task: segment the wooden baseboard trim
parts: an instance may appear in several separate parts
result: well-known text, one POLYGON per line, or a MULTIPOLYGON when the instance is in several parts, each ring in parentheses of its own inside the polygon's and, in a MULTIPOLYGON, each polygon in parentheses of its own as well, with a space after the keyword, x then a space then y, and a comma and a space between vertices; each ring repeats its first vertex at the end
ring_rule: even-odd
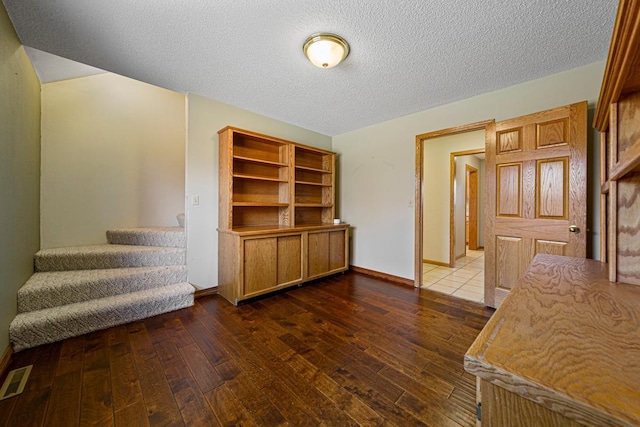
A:
POLYGON ((214 295, 218 294, 218 288, 216 287, 209 287, 211 288, 200 289, 196 290, 194 296, 195 300, 202 297, 214 295))
POLYGON ((0 378, 4 377, 5 372, 7 369, 9 365, 13 351, 12 347, 10 344, 5 350, 1 358, 0 359, 0 378))
POLYGON ((449 267, 449 263, 442 262, 438 261, 429 260, 427 259, 423 259, 423 263, 426 263, 440 266, 449 267))
POLYGON ((355 266, 351 265, 350 268, 353 272, 355 272, 385 280, 403 285, 414 288, 414 281, 410 279, 405 278, 377 271, 355 266))

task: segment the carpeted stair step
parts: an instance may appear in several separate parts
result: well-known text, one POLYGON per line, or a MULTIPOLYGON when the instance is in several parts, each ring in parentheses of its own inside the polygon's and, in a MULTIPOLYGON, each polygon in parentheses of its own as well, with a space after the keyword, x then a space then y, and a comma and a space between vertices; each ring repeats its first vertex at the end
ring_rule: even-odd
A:
POLYGON ((194 300, 194 288, 188 283, 179 283, 158 288, 104 298, 35 311, 18 314, 10 324, 9 333, 15 352, 44 344, 53 342, 122 324, 139 320, 163 313, 191 306, 194 300))
POLYGON ((184 265, 186 261, 185 248, 118 245, 97 245, 93 246, 86 246, 57 248, 40 250, 35 256, 35 272, 99 269, 179 265, 184 265))
POLYGON ((187 268, 183 265, 176 266, 125 268, 43 272, 35 273, 18 291, 18 313, 32 311, 117 295, 151 289, 171 284, 186 282, 187 278, 187 268))
POLYGON ((168 247, 178 247, 182 248, 186 247, 186 241, 184 228, 178 227, 153 227, 151 228, 140 228, 120 229, 108 230, 106 233, 108 243, 112 244, 129 245, 168 247))

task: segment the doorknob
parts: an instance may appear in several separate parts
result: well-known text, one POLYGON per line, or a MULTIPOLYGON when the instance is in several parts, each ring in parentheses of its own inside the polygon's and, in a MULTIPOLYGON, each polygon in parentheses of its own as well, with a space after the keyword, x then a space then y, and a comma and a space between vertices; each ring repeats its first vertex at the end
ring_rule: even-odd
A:
POLYGON ((575 225, 571 225, 570 227, 569 225, 569 231, 572 233, 578 233, 580 232, 580 228, 579 227, 575 225))

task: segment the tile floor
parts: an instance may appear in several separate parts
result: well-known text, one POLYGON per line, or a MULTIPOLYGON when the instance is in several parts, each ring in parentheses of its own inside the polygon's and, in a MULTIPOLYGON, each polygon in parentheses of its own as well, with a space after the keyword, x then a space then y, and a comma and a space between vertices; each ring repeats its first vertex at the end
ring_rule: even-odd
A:
POLYGON ((423 265, 423 281, 422 288, 433 290, 480 303, 484 302, 484 250, 467 250, 466 256, 456 260, 454 268, 446 267, 425 263, 423 265))

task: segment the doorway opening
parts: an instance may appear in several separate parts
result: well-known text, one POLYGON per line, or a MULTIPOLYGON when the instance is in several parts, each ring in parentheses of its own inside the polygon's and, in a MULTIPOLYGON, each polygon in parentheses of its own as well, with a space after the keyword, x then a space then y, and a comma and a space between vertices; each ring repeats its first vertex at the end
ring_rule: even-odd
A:
MULTIPOLYGON (((455 261, 467 255, 466 250, 477 250, 483 246, 483 237, 482 233, 484 222, 483 218, 480 214, 484 199, 484 157, 485 149, 481 148, 452 152, 450 154, 450 167, 451 171, 449 211, 451 216, 449 220, 450 228, 449 244, 450 250, 450 267, 455 267, 455 261)), ((484 134, 481 142, 475 142, 484 145, 484 134)))
MULTIPOLYGON (((415 277, 414 286, 421 287, 426 275, 429 287, 439 281, 439 286, 449 286, 452 294, 456 291, 462 292, 462 276, 466 276, 465 280, 476 279, 475 286, 481 286, 484 279, 483 251, 470 252, 472 257, 467 256, 467 236, 471 237, 471 243, 475 249, 482 249, 482 225, 478 224, 484 210, 482 199, 477 196, 482 185, 482 179, 479 168, 473 165, 468 170, 463 162, 456 170, 456 161, 463 156, 482 156, 487 137, 487 128, 495 122, 490 120, 419 135, 416 138, 416 167, 415 268, 415 277), (458 141, 475 137, 473 148, 458 141), (469 275, 471 271, 455 273, 466 265, 470 270, 474 269, 473 277, 469 275), (434 170, 442 170, 446 172, 445 176, 433 177, 434 170), (461 222, 455 223, 454 213, 457 209, 461 214, 461 222), (467 232, 466 220, 469 216, 469 232, 467 232), (442 183, 450 181, 449 190, 442 183), (455 170, 462 173, 456 179, 455 170), (475 190, 476 196, 475 202, 471 197, 475 190), (463 135, 474 131, 477 135, 463 135), (454 199, 455 195, 459 197, 458 203, 454 199), (456 240, 459 248, 456 253, 456 240), (459 261, 456 267, 456 256, 459 261), (459 138, 444 138, 455 136, 459 138)), ((476 290, 478 295, 482 295, 481 288, 476 290)), ((468 298, 480 301, 481 297, 468 298)))
MULTIPOLYGON (((484 219, 478 210, 484 201, 484 182, 485 171, 484 162, 484 153, 485 135, 484 131, 476 131, 457 136, 446 137, 430 142, 447 145, 446 151, 458 148, 461 143, 467 146, 475 146, 480 148, 449 152, 450 185, 449 198, 449 216, 448 220, 450 231, 448 238, 450 251, 449 256, 449 264, 444 266, 423 259, 423 273, 421 287, 480 303, 484 303, 484 264, 483 237, 479 230, 484 230, 484 219)), ((432 206, 424 211, 425 241, 424 248, 425 254, 432 253, 430 247, 438 244, 429 238, 428 225, 431 221, 429 217, 441 210, 438 206, 432 206)), ((423 192, 424 200, 429 200, 429 193, 428 189, 423 192)), ((435 153, 427 148, 425 152, 425 157, 435 153)), ((429 172, 425 172, 425 183, 430 177, 429 172)))
POLYGON ((479 174, 477 169, 467 164, 465 167, 465 223, 465 242, 468 250, 478 250, 478 205, 479 188, 478 186, 479 174))

